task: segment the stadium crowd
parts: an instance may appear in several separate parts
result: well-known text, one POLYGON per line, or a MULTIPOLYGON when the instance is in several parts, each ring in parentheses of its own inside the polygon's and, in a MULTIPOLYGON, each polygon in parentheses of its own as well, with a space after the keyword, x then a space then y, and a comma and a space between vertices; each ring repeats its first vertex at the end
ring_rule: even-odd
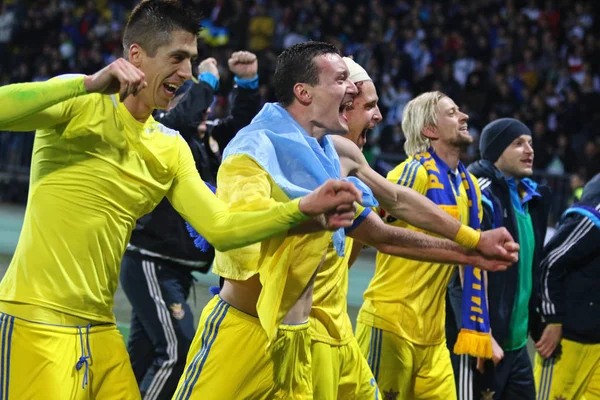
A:
MULTIPOLYGON (((246 49, 259 55, 260 92, 263 103, 274 99, 272 80, 277 53, 295 43, 310 40, 323 40, 332 42, 366 68, 378 87, 384 121, 370 136, 364 152, 371 161, 381 152, 396 154, 402 159, 404 139, 400 124, 403 108, 410 99, 427 90, 441 90, 451 96, 468 115, 471 133, 477 140, 481 128, 492 119, 508 116, 523 120, 534 132, 535 170, 555 174, 575 174, 577 187, 600 171, 600 138, 594 130, 600 121, 600 111, 595 106, 600 100, 600 35, 594 23, 593 1, 535 0, 482 0, 477 2, 405 0, 308 0, 300 2, 269 0, 191 0, 205 16, 199 60, 213 55, 223 67, 232 51, 246 49)), ((0 84, 45 80, 53 76, 71 72, 92 73, 122 55, 121 36, 128 13, 138 1, 87 1, 59 0, 11 1, 4 1, 0 21, 0 84)), ((228 96, 233 84, 233 77, 225 67, 221 72, 221 85, 213 111, 217 116, 227 114, 228 96)), ((476 141, 463 158, 466 164, 478 158, 476 141)), ((3 148, 10 149, 12 136, 2 141, 3 148)))

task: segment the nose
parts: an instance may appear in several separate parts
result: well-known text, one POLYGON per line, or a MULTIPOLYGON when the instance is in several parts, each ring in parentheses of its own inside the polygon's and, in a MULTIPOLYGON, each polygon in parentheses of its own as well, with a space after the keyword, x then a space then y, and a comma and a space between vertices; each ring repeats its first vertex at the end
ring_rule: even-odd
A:
POLYGON ((466 114, 462 112, 461 111, 462 117, 462 119, 466 120, 465 121, 469 119, 469 116, 466 114))
POLYGON ((182 64, 177 73, 184 80, 188 80, 192 78, 192 66, 191 61, 187 58, 182 64))
POLYGON ((345 91, 349 94, 356 95, 358 94, 358 90, 355 84, 349 79, 347 79, 348 87, 347 91, 345 91))
POLYGON ((374 119, 375 123, 379 123, 382 119, 382 115, 378 106, 375 107, 375 112, 373 116, 373 121, 374 119))
POLYGON ((528 153, 533 154, 534 152, 533 147, 531 143, 526 143, 525 146, 525 152, 528 153))

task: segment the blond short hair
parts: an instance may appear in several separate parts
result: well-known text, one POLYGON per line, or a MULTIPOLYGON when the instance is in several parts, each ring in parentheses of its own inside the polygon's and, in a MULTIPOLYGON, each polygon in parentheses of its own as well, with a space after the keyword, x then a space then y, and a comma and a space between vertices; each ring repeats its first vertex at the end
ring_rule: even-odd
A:
POLYGON ((411 100, 405 107, 403 111, 402 124, 402 129, 406 140, 404 145, 404 149, 407 155, 411 156, 428 150, 430 146, 430 140, 422 134, 424 128, 429 126, 432 127, 437 127, 437 108, 439 101, 448 96, 439 91, 434 91, 424 93, 411 100))

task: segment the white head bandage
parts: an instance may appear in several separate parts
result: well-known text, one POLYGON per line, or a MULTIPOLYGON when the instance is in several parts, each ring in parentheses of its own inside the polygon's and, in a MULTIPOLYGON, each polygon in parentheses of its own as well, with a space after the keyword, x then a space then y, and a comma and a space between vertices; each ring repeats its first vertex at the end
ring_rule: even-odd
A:
POLYGON ((348 57, 342 57, 347 66, 349 70, 349 79, 354 83, 362 81, 372 81, 372 80, 364 68, 355 62, 355 61, 348 57))

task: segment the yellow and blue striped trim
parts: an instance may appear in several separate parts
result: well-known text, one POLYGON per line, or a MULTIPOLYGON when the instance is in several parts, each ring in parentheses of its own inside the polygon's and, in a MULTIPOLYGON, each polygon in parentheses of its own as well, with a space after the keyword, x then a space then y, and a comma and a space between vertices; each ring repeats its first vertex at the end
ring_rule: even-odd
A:
POLYGON ((537 400, 550 400, 550 397, 552 381, 553 372, 555 361, 554 357, 543 360, 540 384, 538 390, 537 400))
POLYGON ((381 357, 382 338, 383 330, 372 327, 369 352, 368 357, 368 362, 376 382, 378 379, 379 369, 381 357))
POLYGON ((397 183, 404 186, 411 188, 413 187, 419 166, 421 165, 416 159, 412 159, 411 161, 407 163, 404 167, 403 172, 399 179, 397 183))
POLYGON ((0 312, 0 330, 2 337, 1 344, 0 377, 0 400, 7 400, 9 395, 10 370, 11 342, 14 325, 14 321, 15 317, 0 312))
POLYGON ((221 324, 230 306, 231 305, 220 299, 208 317, 204 325, 201 340, 201 348, 185 371, 185 379, 182 385, 177 392, 174 398, 178 400, 185 400, 189 399, 196 383, 201 373, 211 348, 217 336, 221 324))

